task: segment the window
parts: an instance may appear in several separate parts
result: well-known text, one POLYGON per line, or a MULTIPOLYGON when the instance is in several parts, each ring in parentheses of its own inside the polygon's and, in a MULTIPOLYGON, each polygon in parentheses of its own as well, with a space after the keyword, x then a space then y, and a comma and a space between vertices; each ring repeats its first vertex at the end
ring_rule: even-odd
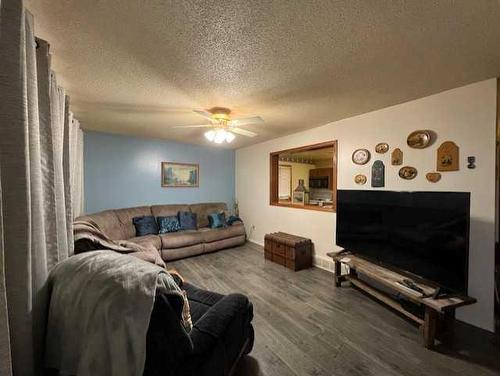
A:
POLYGON ((270 204, 272 205, 334 212, 336 207, 337 173, 337 141, 331 141, 323 143, 274 152, 270 154, 270 204))
POLYGON ((279 164, 279 200, 282 201, 282 200, 287 201, 291 201, 292 197, 292 165, 283 165, 279 164))

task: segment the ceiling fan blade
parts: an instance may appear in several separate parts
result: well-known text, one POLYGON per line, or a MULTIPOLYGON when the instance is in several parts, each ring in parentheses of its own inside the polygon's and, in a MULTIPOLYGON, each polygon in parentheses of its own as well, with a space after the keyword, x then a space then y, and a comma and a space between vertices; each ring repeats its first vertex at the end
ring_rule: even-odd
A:
POLYGON ((204 110, 196 110, 196 109, 192 111, 196 113, 199 115, 212 121, 213 121, 212 115, 211 113, 204 110))
POLYGON ((230 128, 229 130, 234 133, 245 136, 249 137, 253 137, 257 136, 257 134, 253 132, 240 128, 230 128))
POLYGON ((206 124, 202 125, 187 125, 175 126, 171 128, 211 128, 214 126, 211 124, 206 124))
POLYGON ((264 123, 264 121, 260 116, 256 116, 254 117, 238 118, 234 119, 229 122, 231 126, 237 126, 249 124, 255 124, 264 123))

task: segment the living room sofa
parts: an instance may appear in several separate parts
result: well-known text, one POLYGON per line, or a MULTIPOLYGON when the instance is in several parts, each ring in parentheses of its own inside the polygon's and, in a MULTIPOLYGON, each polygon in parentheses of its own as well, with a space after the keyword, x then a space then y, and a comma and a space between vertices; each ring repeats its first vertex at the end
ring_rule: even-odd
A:
POLYGON ((79 221, 94 221, 105 235, 114 240, 127 240, 143 246, 153 246, 159 250, 163 260, 170 261, 187 257, 215 251, 244 244, 246 240, 245 228, 242 222, 238 221, 227 227, 213 229, 209 227, 208 215, 216 212, 227 211, 227 205, 223 203, 200 203, 196 204, 181 204, 145 206, 108 210, 75 218, 79 221), (143 216, 174 216, 180 211, 196 213, 197 217, 197 230, 187 230, 156 235, 136 236, 136 229, 133 223, 133 218, 143 216))

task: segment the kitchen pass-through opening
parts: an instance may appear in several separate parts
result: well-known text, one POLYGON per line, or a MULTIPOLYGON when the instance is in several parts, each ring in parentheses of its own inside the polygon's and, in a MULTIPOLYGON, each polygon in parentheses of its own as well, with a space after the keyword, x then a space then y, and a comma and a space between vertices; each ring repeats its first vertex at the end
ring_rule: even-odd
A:
POLYGON ((270 205, 284 206, 315 210, 330 211, 335 211, 336 203, 337 175, 337 141, 328 142, 270 153, 270 168, 271 172, 270 205))

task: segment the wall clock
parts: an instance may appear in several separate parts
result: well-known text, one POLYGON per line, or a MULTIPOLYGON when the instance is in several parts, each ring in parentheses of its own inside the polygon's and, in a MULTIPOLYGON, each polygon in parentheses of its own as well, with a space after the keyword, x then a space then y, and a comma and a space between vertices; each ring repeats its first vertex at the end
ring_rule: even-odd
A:
POLYGON ((366 149, 358 149, 354 151, 352 155, 352 159, 353 163, 360 165, 363 165, 367 163, 370 159, 370 152, 366 149))

